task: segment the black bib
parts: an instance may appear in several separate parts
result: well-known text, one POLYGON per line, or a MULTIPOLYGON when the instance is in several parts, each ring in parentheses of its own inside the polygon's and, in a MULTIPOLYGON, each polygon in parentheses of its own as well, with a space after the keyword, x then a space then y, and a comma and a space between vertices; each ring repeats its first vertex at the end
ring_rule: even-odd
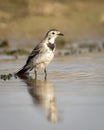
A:
POLYGON ((55 45, 50 43, 48 43, 48 47, 51 48, 49 49, 53 51, 55 47, 55 45))

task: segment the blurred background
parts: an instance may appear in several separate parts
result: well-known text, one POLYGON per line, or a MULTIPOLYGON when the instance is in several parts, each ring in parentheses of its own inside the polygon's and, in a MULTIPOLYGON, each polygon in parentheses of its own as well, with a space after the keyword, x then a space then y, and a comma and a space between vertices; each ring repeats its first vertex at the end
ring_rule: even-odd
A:
MULTIPOLYGON (((65 48, 76 51, 76 48, 78 48, 91 51, 95 49, 101 50, 104 46, 104 0, 43 0, 0 0, 0 47, 10 46, 12 50, 15 49, 20 49, 25 46, 26 50, 27 49, 34 47, 34 44, 40 41, 44 36, 47 31, 54 28, 59 30, 60 31, 65 34, 64 38, 57 40, 57 48, 61 49, 65 48)), ((69 50, 68 53, 72 53, 69 50)), ((80 53, 81 51, 77 52, 80 53)))
POLYGON ((104 0, 0 0, 0 128, 3 130, 34 130, 35 127, 38 130, 64 130, 62 129, 71 130, 104 130, 104 0), (13 74, 18 71, 25 63, 28 55, 37 43, 41 41, 46 33, 49 29, 56 29, 63 33, 65 37, 57 38, 56 42, 57 44, 56 55, 54 60, 49 66, 48 75, 48 79, 44 81, 44 75, 43 71, 39 72, 38 77, 39 81, 34 79, 34 72, 31 72, 29 77, 25 77, 25 79, 21 79, 13 74))

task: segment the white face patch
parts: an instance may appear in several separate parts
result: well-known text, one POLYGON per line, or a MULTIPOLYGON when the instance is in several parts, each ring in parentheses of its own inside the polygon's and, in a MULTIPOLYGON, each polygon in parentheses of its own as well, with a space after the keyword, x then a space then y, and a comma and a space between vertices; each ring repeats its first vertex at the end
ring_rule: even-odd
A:
POLYGON ((55 40, 55 37, 50 38, 49 41, 48 39, 49 43, 54 44, 55 40))

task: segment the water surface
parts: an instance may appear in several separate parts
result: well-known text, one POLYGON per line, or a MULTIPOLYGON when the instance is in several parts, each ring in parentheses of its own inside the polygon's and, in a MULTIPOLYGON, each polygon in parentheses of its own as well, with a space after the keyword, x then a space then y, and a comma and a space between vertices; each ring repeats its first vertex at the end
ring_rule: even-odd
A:
MULTIPOLYGON (((41 72, 39 72, 38 79, 35 81, 33 71, 29 77, 24 77, 15 79, 15 78, 6 81, 0 80, 0 129, 3 130, 35 130, 33 129, 40 130, 64 130, 62 129, 71 130, 104 130, 104 53, 97 53, 99 54, 92 53, 94 54, 85 55, 58 57, 49 65, 48 70, 48 79, 44 81, 44 74, 41 72)), ((17 71, 24 63, 26 57, 16 60, 9 58, 0 58, 0 74, 9 73, 17 71)))

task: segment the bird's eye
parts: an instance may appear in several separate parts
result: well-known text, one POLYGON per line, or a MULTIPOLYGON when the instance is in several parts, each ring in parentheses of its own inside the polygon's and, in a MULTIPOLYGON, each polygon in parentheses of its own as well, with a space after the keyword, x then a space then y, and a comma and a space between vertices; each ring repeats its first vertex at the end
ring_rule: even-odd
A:
POLYGON ((53 35, 56 33, 52 32, 53 35))

